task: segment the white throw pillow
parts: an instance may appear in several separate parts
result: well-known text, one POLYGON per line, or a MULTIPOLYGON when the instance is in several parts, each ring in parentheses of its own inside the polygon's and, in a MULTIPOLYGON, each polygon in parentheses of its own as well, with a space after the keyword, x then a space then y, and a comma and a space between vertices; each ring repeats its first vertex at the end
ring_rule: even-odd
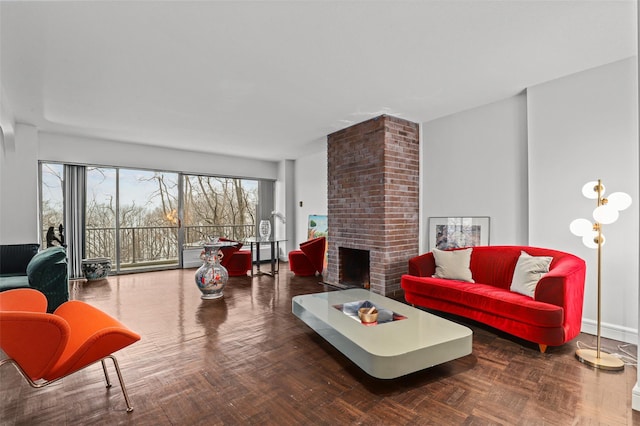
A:
POLYGON ((549 267, 553 259, 552 257, 544 256, 533 257, 524 251, 521 251, 521 254, 517 262, 510 287, 511 291, 519 293, 527 296, 534 297, 536 287, 539 281, 545 274, 549 272, 549 267))
POLYGON ((472 252, 472 248, 448 251, 439 250, 434 248, 433 251, 436 267, 435 273, 432 277, 472 282, 474 282, 470 268, 470 260, 472 252))

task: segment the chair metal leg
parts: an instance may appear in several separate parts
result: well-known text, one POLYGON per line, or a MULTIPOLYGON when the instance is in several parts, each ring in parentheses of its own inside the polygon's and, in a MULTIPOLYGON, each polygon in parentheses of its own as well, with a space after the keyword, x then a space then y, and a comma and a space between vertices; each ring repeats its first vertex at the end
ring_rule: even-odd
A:
MULTIPOLYGON (((115 368, 123 394, 127 408, 126 412, 131 412, 133 411, 120 370, 117 360, 113 355, 109 355, 101 360, 104 373, 108 384, 107 387, 112 387, 108 375, 105 362, 105 358, 111 358, 115 368)), ((0 367, 5 364, 12 364, 29 384, 31 387, 39 389, 59 381, 75 372, 66 375, 50 381, 43 380, 38 383, 34 382, 13 359, 8 358, 0 360, 0 367)), ((96 364, 94 363, 89 365, 96 364)))
POLYGON ((102 358, 101 363, 106 381, 106 388, 111 388, 112 385, 111 384, 104 358, 103 360, 102 358))
POLYGON ((133 411, 123 379, 120 370, 118 363, 116 359, 113 355, 110 355, 106 357, 111 359, 113 362, 120 384, 127 407, 127 412, 131 412, 133 411))
POLYGON ((7 364, 12 364, 20 374, 28 383, 32 387, 38 389, 42 388, 46 386, 54 383, 61 380, 63 377, 53 380, 49 381, 41 380, 37 383, 33 381, 21 367, 13 359, 7 358, 0 361, 0 366, 7 364))

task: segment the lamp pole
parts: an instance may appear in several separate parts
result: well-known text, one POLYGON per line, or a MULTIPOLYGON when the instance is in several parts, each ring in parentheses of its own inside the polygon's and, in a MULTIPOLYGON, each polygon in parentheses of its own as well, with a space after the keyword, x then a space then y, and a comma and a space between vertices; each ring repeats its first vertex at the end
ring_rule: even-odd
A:
MULTIPOLYGON (((624 362, 619 358, 607 353, 601 351, 601 292, 602 276, 601 272, 602 268, 602 247, 603 243, 602 226, 602 222, 596 221, 592 228, 597 231, 596 237, 597 249, 597 349, 578 349, 575 354, 576 358, 581 362, 598 369, 615 371, 624 369, 624 362)), ((594 189, 597 193, 597 207, 607 204, 607 200, 602 198, 603 192, 603 187, 600 179, 594 189)))
MULTIPOLYGON (((602 250, 602 227, 599 222, 595 222, 594 226, 597 227, 597 268, 597 354, 596 359, 601 360, 601 274, 602 266, 601 268, 602 250)), ((602 186, 601 181, 599 178, 597 188, 598 197, 597 200, 597 206, 602 205, 602 186)))

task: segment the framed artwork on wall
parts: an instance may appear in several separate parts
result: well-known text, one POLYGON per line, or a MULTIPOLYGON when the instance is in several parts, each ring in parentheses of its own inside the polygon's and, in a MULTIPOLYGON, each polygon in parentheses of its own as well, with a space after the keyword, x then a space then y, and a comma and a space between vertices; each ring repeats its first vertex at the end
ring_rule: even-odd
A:
POLYGON ((483 245, 489 245, 490 225, 490 217, 430 217, 428 220, 428 250, 431 251, 435 248, 442 250, 465 247, 471 247, 483 245))
POLYGON ((328 220, 327 215, 309 215, 308 228, 308 239, 316 238, 322 236, 328 236, 328 220))

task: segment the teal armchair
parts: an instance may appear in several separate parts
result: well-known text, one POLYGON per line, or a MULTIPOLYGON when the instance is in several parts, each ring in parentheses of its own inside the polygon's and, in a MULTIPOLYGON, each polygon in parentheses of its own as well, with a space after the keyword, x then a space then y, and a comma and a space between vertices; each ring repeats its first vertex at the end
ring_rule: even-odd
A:
POLYGON ((0 272, 0 291, 21 288, 33 288, 43 293, 47 299, 47 310, 50 314, 60 305, 69 299, 67 256, 65 249, 61 247, 51 247, 37 252, 37 245, 26 244, 24 245, 0 246, 0 250, 3 256, 0 272))
POLYGON ((69 299, 68 271, 66 250, 61 247, 50 247, 39 252, 32 258, 27 267, 27 274, 30 287, 41 291, 47 297, 47 312, 52 313, 56 308, 69 299))

